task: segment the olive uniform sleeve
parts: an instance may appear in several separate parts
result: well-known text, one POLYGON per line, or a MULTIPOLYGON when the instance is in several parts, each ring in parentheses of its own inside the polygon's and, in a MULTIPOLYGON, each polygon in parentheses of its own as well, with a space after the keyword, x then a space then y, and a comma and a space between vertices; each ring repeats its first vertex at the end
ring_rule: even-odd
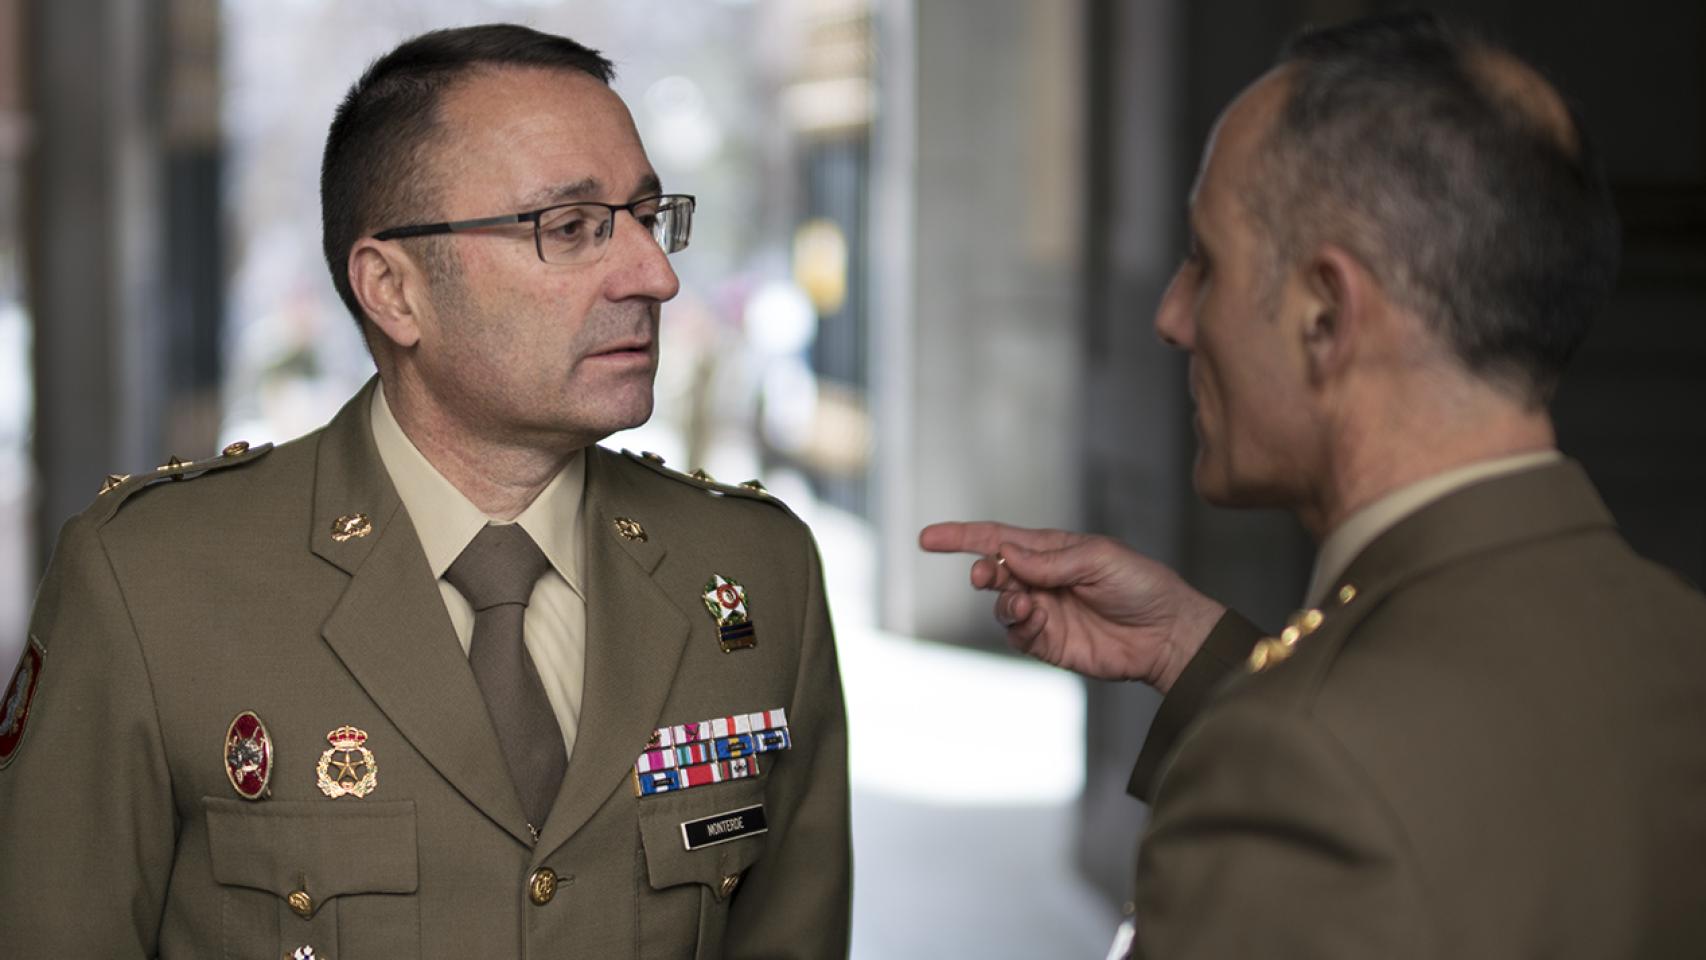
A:
POLYGON ((76 957, 139 958, 154 956, 171 868, 177 828, 170 779, 149 673, 123 596, 92 518, 80 515, 65 526, 38 594, 30 623, 30 641, 43 652, 36 687, 21 740, 0 778, 0 942, 8 959, 29 960, 76 957))
POLYGON ((1223 679, 1245 660, 1261 634, 1261 629, 1230 608, 1217 623, 1164 699, 1153 720, 1128 785, 1128 793, 1146 803, 1153 802, 1157 781, 1165 763, 1185 730, 1207 705, 1223 679))
POLYGON ((1437 956, 1411 849, 1402 825, 1356 763, 1327 731, 1308 718, 1240 704, 1218 707, 1196 724, 1181 744, 1162 784, 1139 855, 1135 901, 1137 937, 1132 957, 1172 960, 1236 957, 1386 958, 1396 960, 1437 956))
POLYGON ((728 958, 845 958, 849 949, 851 917, 851 851, 846 720, 833 635, 817 550, 810 537, 805 535, 802 562, 809 582, 801 618, 805 628, 793 702, 788 711, 790 730, 796 739, 785 760, 769 767, 770 795, 775 798, 766 853, 747 873, 731 906, 724 951, 728 958))

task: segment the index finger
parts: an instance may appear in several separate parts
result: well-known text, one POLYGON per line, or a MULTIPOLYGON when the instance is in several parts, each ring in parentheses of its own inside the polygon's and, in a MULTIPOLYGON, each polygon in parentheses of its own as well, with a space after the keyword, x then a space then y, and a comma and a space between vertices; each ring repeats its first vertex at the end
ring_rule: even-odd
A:
POLYGON ((943 553, 968 553, 990 555, 996 554, 1003 543, 1011 543, 1033 550, 1055 550, 1075 542, 1081 536, 1061 530, 1024 528, 991 521, 941 522, 928 525, 920 532, 919 544, 925 551, 943 553))

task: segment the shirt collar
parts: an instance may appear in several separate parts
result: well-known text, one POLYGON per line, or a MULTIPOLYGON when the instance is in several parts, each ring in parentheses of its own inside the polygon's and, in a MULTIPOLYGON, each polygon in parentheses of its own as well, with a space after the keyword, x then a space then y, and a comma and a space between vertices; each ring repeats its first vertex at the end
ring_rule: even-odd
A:
MULTIPOLYGON (((416 531, 434 577, 441 577, 486 523, 501 522, 485 515, 430 463, 403 431, 390 409, 381 384, 373 393, 370 416, 375 443, 382 462, 411 518, 417 518, 416 531), (431 517, 431 523, 418 522, 431 517)), ((537 543, 553 567, 584 600, 584 594, 579 579, 581 540, 579 532, 582 498, 585 486, 585 451, 577 451, 527 508, 515 519, 537 543)))
POLYGON ((1318 606, 1335 581, 1370 543, 1405 518, 1431 503, 1467 486, 1496 477, 1557 462, 1563 458, 1557 450, 1544 450, 1479 461, 1434 475, 1395 490, 1352 514, 1327 536, 1318 553, 1305 598, 1306 607, 1318 606))

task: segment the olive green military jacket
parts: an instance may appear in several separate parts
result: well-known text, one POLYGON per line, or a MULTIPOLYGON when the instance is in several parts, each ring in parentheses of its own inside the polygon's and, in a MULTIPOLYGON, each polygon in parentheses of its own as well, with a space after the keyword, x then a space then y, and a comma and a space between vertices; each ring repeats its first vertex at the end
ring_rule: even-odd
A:
POLYGON ((580 734, 555 806, 533 843, 486 710, 414 530, 381 464, 368 426, 369 386, 324 430, 273 450, 256 449, 160 472, 163 478, 203 471, 193 480, 133 478, 102 496, 64 528, 32 614, 29 651, 34 697, 13 696, 8 724, 23 710, 22 738, 0 739, 0 953, 10 959, 217 958, 360 960, 527 958, 829 957, 846 955, 850 920, 850 846, 844 710, 818 558, 805 526, 759 493, 701 483, 606 449, 589 449, 585 492, 587 652, 580 734), (756 756, 758 775, 639 797, 635 764, 658 728, 774 709, 784 710, 792 746, 756 756), (265 722, 272 748, 269 796, 245 800, 226 773, 227 727, 245 710, 265 722), (362 730, 376 776, 368 795, 329 797, 320 784, 330 733, 346 725, 362 730), (756 645, 726 653, 702 596, 714 574, 743 584, 756 645))
MULTIPOLYGON (((1566 462, 1467 487, 1420 510, 1375 540, 1337 582, 1317 628, 1296 643, 1292 655, 1252 676, 1242 666, 1208 703, 1206 681, 1178 691, 1197 703, 1169 703, 1178 745, 1147 744, 1146 761, 1160 776, 1137 867, 1135 956, 1155 958, 1609 958, 1706 956, 1706 599, 1672 573, 1633 554, 1578 465, 1566 462)), ((1222 674, 1251 635, 1235 618, 1222 624, 1198 671, 1222 674)))

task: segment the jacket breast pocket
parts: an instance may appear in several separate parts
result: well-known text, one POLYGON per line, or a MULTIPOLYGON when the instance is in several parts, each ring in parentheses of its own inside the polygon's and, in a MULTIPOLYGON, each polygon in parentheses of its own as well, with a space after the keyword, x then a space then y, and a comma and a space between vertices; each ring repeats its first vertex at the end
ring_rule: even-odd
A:
POLYGON ((705 786, 637 799, 645 877, 650 893, 640 896, 642 956, 684 956, 691 949, 696 960, 720 959, 730 899, 737 894, 742 874, 762 857, 767 838, 764 780, 760 778, 705 786))
POLYGON ((213 878, 224 888, 222 926, 225 957, 230 960, 287 956, 302 946, 311 946, 316 957, 332 960, 387 960, 419 957, 418 853, 414 802, 398 801, 335 804, 307 801, 268 801, 257 803, 230 799, 204 798, 213 878))

